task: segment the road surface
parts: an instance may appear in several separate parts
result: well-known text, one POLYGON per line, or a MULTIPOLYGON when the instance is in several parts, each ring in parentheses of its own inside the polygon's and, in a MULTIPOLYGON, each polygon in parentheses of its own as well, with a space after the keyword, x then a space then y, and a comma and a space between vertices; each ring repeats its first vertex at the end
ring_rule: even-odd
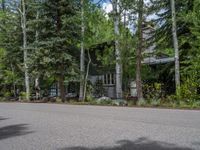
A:
POLYGON ((182 110, 139 108, 107 107, 93 106, 77 106, 53 104, 31 104, 9 103, 0 103, 0 150, 200 150, 200 111, 182 110))

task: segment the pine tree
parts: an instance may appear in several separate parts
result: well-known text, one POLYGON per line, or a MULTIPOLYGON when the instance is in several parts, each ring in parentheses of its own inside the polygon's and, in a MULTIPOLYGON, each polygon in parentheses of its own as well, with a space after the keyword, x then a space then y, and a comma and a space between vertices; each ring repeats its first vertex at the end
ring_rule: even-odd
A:
POLYGON ((1 5, 3 9, 0 9, 0 48, 3 55, 2 54, 1 64, 0 62, 1 70, 0 76, 1 83, 2 83, 0 87, 3 88, 1 91, 6 93, 7 92, 11 93, 11 95, 16 97, 16 91, 17 89, 21 89, 23 84, 21 82, 23 78, 22 75, 23 70, 22 66, 23 60, 23 54, 21 48, 21 42, 22 44, 21 37, 21 33, 20 16, 18 12, 18 4, 17 4, 13 2, 8 3, 8 1, 3 1, 2 5, 1 5))
MULTIPOLYGON (((185 20, 189 25, 190 23, 190 31, 191 33, 189 37, 185 37, 189 42, 190 48, 191 48, 187 54, 187 58, 189 58, 190 59, 185 59, 183 62, 182 72, 185 79, 187 79, 191 82, 189 86, 191 86, 189 87, 195 86, 195 88, 199 88, 200 86, 200 78, 199 74, 200 66, 200 29, 199 31, 200 25, 200 20, 199 22, 200 14, 200 2, 197 0, 195 0, 193 3, 193 8, 190 12, 189 10, 187 15, 184 15, 185 20)), ((194 96, 197 93, 193 93, 194 96)))
POLYGON ((48 0, 43 3, 42 12, 39 19, 38 26, 40 26, 40 33, 38 39, 38 44, 36 53, 34 57, 36 62, 34 67, 40 70, 40 72, 45 72, 51 76, 55 77, 55 81, 58 81, 59 85, 60 93, 60 97, 64 103, 65 99, 66 91, 65 82, 66 76, 70 76, 71 73, 75 70, 77 66, 77 62, 75 60, 74 56, 76 56, 78 52, 77 46, 79 38, 79 26, 77 26, 78 22, 77 15, 78 10, 79 12, 79 5, 78 1, 74 1, 70 0, 66 1, 59 0, 59 1, 48 0))
POLYGON ((149 8, 148 12, 150 15, 154 15, 158 16, 152 19, 152 20, 156 27, 152 39, 156 45, 156 49, 159 54, 159 52, 173 56, 175 55, 173 44, 178 42, 178 47, 176 43, 176 69, 172 63, 165 64, 167 66, 163 68, 161 72, 164 72, 163 76, 167 76, 168 79, 173 78, 173 79, 177 84, 175 86, 171 86, 171 88, 174 87, 178 89, 180 81, 179 75, 180 74, 176 72, 179 70, 178 63, 182 64, 187 58, 187 54, 190 50, 191 46, 189 42, 189 38, 191 34, 190 28, 190 24, 185 21, 185 17, 189 11, 193 10, 193 0, 191 2, 190 0, 176 1, 174 7, 176 10, 176 19, 174 22, 174 14, 172 18, 172 9, 171 5, 172 3, 168 0, 151 0, 150 10, 149 8), (176 33, 171 31, 173 27, 173 31, 175 31, 176 30, 177 34, 177 42, 174 42, 172 33, 176 33), (174 28, 174 23, 176 20, 176 29, 174 28), (178 53, 177 52, 179 52, 179 58, 177 58, 178 53), (188 38, 188 40, 185 39, 188 38))

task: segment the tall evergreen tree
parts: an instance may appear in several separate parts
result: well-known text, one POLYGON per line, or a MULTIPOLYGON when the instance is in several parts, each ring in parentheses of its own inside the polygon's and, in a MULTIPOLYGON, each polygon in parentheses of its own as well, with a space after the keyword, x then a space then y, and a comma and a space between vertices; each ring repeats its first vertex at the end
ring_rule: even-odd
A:
POLYGON ((1 91, 8 92, 12 95, 16 96, 16 91, 17 89, 21 89, 22 85, 21 80, 22 82, 22 76, 21 76, 23 71, 22 66, 23 59, 22 58, 23 54, 20 48, 21 46, 21 29, 20 16, 18 13, 18 3, 5 1, 1 1, 4 3, 0 6, 4 5, 0 11, 0 47, 2 54, 2 58, 4 58, 1 62, 1 66, 4 68, 1 68, 1 87, 1 91))
POLYGON ((35 56, 35 61, 38 66, 34 66, 42 71, 40 72, 45 72, 55 78, 55 81, 58 81, 60 92, 60 97, 64 103, 65 99, 66 91, 65 82, 66 76, 70 76, 72 72, 73 73, 77 66, 74 56, 78 54, 77 43, 79 40, 79 28, 78 23, 77 14, 79 10, 79 2, 70 0, 66 1, 59 0, 59 1, 48 0, 43 3, 42 13, 40 16, 40 20, 38 25, 40 26, 40 34, 38 38, 38 47, 35 56))

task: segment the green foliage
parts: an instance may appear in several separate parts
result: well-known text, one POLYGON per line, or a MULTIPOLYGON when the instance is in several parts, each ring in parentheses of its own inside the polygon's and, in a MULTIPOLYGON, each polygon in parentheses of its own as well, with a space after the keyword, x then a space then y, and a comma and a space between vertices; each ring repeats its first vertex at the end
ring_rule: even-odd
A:
POLYGON ((105 99, 103 100, 97 101, 97 104, 100 105, 113 105, 113 101, 110 99, 105 99))
POLYGON ((162 97, 162 91, 161 86, 163 86, 159 83, 154 83, 152 84, 145 84, 143 88, 144 88, 144 93, 145 99, 150 100, 160 100, 162 97))
POLYGON ((70 75, 77 66, 74 56, 77 51, 78 33, 79 29, 77 25, 77 9, 78 5, 75 1, 73 2, 69 0, 65 2, 61 1, 55 1, 49 0, 43 3, 42 10, 37 11, 43 12, 40 16, 40 20, 37 22, 40 27, 39 29, 34 29, 39 32, 39 41, 35 41, 36 51, 33 55, 33 65, 34 63, 33 69, 37 70, 41 73, 48 73, 57 78, 60 74, 65 74, 66 76, 70 75), (68 10, 63 8, 68 5, 68 10))
POLYGON ((4 95, 2 95, 6 98, 9 98, 12 94, 9 92, 4 92, 4 95))
POLYGON ((161 106, 161 100, 159 99, 151 99, 149 104, 151 105, 149 106, 155 106, 153 107, 161 106))
POLYGON ((195 78, 188 78, 184 80, 184 82, 181 86, 178 93, 175 98, 179 101, 182 101, 190 105, 195 101, 200 100, 200 95, 198 93, 198 87, 200 86, 198 82, 196 82, 195 78))
POLYGON ((89 2, 86 1, 85 4, 85 9, 84 13, 85 17, 84 19, 85 29, 85 36, 84 41, 86 49, 87 48, 89 48, 95 45, 101 44, 106 42, 111 41, 114 39, 113 28, 113 23, 110 19, 106 18, 104 12, 100 9, 89 2))
POLYGON ((147 101, 143 99, 141 101, 140 99, 137 103, 138 106, 146 106, 147 105, 147 101))
POLYGON ((97 80, 94 86, 94 94, 96 97, 100 97, 103 96, 104 92, 103 81, 101 80, 97 80))
POLYGON ((200 34, 199 30, 200 24, 199 18, 200 18, 199 12, 200 14, 200 2, 197 0, 195 0, 191 2, 193 9, 189 10, 183 17, 185 22, 189 25, 190 36, 181 38, 186 40, 190 46, 184 61, 182 63, 182 72, 181 70, 183 83, 182 83, 179 95, 177 95, 177 99, 181 100, 190 105, 191 105, 200 99, 200 94, 198 90, 200 86, 200 77, 199 73, 200 67, 200 34))
MULTIPOLYGON (((80 0, 47 0, 43 1, 37 0, 28 0, 26 5, 28 58, 28 62, 31 87, 34 92, 34 79, 39 76, 40 80, 41 93, 48 93, 49 88, 54 84, 63 76, 65 84, 71 81, 79 81, 80 76, 79 65, 80 44, 82 39, 83 40, 85 49, 96 55, 98 63, 92 61, 91 66, 97 67, 98 64, 100 68, 94 70, 102 75, 105 71, 113 72, 115 68, 114 35, 113 12, 107 15, 105 12, 88 0, 84 0, 84 16, 85 34, 83 39, 81 37, 81 9, 80 0)), ((181 71, 181 86, 177 95, 168 95, 164 99, 163 90, 163 86, 166 91, 172 88, 170 92, 165 94, 173 93, 174 71, 174 63, 150 66, 146 65, 142 65, 142 76, 144 87, 145 101, 139 101, 138 104, 142 106, 151 105, 151 106, 168 105, 175 107, 198 107, 200 98, 200 35, 200 0, 182 0, 176 2, 177 29, 180 53, 181 71)), ((5 9, 0 8, 0 96, 10 97, 15 95, 17 90, 24 91, 24 73, 22 44, 21 15, 19 10, 20 6, 18 2, 14 1, 6 1, 5 5, 5 9)), ((158 16, 150 20, 151 26, 155 27, 155 31, 152 31, 154 36, 150 39, 144 42, 144 46, 148 45, 156 44, 156 52, 152 55, 173 57, 174 56, 171 26, 171 9, 169 0, 151 0, 151 4, 144 7, 144 23, 149 15, 155 14, 158 16)), ((136 22, 134 15, 138 12, 137 1, 129 0, 121 0, 119 9, 126 10, 128 17, 121 22, 119 26, 120 30, 119 43, 120 41, 121 61, 123 68, 123 87, 127 93, 129 89, 129 82, 135 78, 135 52, 137 45, 136 33, 131 33, 127 26, 136 22)), ((87 101, 91 104, 97 104, 92 95, 93 92, 97 96, 102 96, 104 92, 102 81, 99 81, 94 87, 88 84, 87 89, 87 101)), ((99 103, 103 105, 113 105, 113 101, 106 100, 99 103)), ((21 91, 20 97, 24 100, 25 96, 21 91)))
POLYGON ((20 92, 19 99, 19 100, 23 102, 27 102, 26 95, 26 93, 24 92, 20 92))

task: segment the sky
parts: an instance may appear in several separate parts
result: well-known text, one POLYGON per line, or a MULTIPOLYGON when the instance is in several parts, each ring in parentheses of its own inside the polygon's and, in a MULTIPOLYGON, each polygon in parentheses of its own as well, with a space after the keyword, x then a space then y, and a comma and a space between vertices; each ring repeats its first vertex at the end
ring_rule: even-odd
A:
MULTIPOLYGON (((101 0, 101 3, 103 10, 107 13, 111 12, 112 10, 112 6, 109 2, 109 0, 101 0)), ((100 0, 93 0, 94 3, 98 3, 100 0)))
MULTIPOLYGON (((110 4, 109 0, 102 0, 101 4, 104 11, 107 13, 111 12, 113 8, 111 2, 110 4)), ((134 27, 135 29, 134 24, 133 22, 131 23, 127 26, 133 33, 134 31, 134 27)), ((150 20, 157 17, 154 15, 150 15, 152 16, 148 16, 147 20, 150 20)), ((101 0, 93 0, 94 3, 97 3, 101 0)), ((144 0, 144 1, 146 4, 150 2, 149 0, 144 0)), ((124 20, 123 17, 122 20, 124 20)))
MULTIPOLYGON (((100 0, 92 0, 95 2, 93 3, 98 3, 100 0)), ((104 2, 102 3, 109 2, 109 0, 102 0, 104 2)))

